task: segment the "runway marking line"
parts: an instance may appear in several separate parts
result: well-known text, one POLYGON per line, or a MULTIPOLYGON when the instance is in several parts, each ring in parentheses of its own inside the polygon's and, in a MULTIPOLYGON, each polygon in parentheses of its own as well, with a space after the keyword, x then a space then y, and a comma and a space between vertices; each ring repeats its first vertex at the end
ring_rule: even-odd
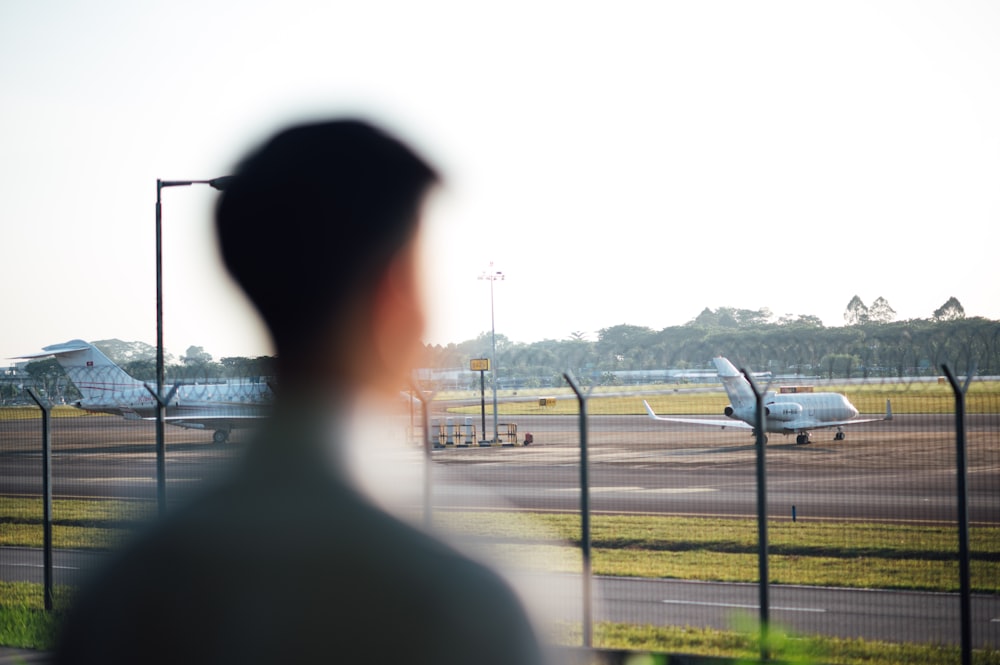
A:
MULTIPOLYGON (((675 488, 646 488, 634 486, 608 486, 604 487, 591 487, 589 491, 593 493, 610 492, 642 492, 666 494, 694 493, 703 492, 712 492, 719 491, 715 488, 699 487, 675 488)), ((572 488, 550 488, 546 491, 557 492, 579 492, 581 488, 576 487, 572 488)))
MULTIPOLYGON (((759 605, 747 604, 712 602, 693 601, 671 600, 670 599, 659 601, 664 604, 686 605, 690 605, 739 609, 758 610, 760 609, 759 605)), ((771 606, 770 609, 777 611, 802 612, 815 613, 825 613, 828 611, 824 608, 811 608, 795 607, 771 606)))
MULTIPOLYGON (((110 477, 108 478, 90 478, 80 479, 76 482, 98 484, 153 484, 157 482, 157 479, 152 477, 110 477)), ((202 482, 202 478, 168 478, 166 482, 171 483, 202 482)))

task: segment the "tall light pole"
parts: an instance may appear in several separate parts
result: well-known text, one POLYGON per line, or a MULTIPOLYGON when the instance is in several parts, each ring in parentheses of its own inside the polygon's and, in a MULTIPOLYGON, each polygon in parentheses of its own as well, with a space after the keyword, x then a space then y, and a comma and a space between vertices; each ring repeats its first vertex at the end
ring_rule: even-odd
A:
POLYGON ((166 483, 164 430, 166 415, 166 404, 169 400, 164 394, 164 354, 163 331, 163 286, 162 263, 162 225, 161 192, 163 188, 207 184, 221 192, 233 176, 224 176, 208 180, 157 180, 156 201, 155 243, 156 295, 156 322, 157 330, 156 353, 156 399, 157 403, 156 428, 157 500, 159 514, 164 515, 166 508, 166 483))
POLYGON ((494 302, 494 282, 504 280, 505 276, 502 272, 494 269, 492 260, 488 270, 481 273, 478 279, 483 280, 490 281, 491 320, 491 329, 492 351, 491 362, 492 384, 493 406, 493 435, 492 443, 496 444, 499 440, 498 428, 497 372, 496 355, 495 323, 494 302))

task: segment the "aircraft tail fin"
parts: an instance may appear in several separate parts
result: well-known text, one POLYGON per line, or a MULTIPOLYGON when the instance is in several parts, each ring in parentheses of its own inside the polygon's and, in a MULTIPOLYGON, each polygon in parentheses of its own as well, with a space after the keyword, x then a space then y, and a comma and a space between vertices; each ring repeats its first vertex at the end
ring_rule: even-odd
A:
POLYGON ((68 342, 44 347, 42 352, 21 356, 21 358, 39 358, 54 356, 69 378, 80 392, 85 400, 97 400, 127 389, 141 388, 143 384, 133 378, 93 345, 81 340, 72 340, 68 342))
POLYGON ((720 356, 713 359, 720 379, 729 397, 733 409, 755 406, 756 402, 751 386, 747 380, 728 359, 720 356))

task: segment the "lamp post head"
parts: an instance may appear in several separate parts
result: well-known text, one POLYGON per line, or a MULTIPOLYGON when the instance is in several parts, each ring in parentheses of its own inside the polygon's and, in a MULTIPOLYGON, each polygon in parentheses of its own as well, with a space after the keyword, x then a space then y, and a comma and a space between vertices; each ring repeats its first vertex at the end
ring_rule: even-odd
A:
POLYGON ((235 176, 229 175, 215 178, 206 182, 216 190, 223 191, 230 185, 235 176))
POLYGON ((235 176, 223 176, 207 180, 157 180, 158 188, 185 186, 189 186, 195 184, 207 184, 217 190, 222 191, 227 187, 235 176))

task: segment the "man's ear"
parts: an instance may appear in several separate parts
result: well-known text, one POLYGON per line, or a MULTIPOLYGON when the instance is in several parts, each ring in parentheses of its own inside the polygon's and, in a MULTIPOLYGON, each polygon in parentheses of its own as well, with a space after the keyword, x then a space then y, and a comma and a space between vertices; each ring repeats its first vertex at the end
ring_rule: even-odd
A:
POLYGON ((377 370, 380 376, 376 378, 377 387, 390 391, 405 389, 412 369, 419 364, 423 350, 422 338, 425 324, 425 316, 419 269, 417 242, 411 240, 393 259, 376 286, 372 306, 371 341, 377 367, 372 369, 377 370))

